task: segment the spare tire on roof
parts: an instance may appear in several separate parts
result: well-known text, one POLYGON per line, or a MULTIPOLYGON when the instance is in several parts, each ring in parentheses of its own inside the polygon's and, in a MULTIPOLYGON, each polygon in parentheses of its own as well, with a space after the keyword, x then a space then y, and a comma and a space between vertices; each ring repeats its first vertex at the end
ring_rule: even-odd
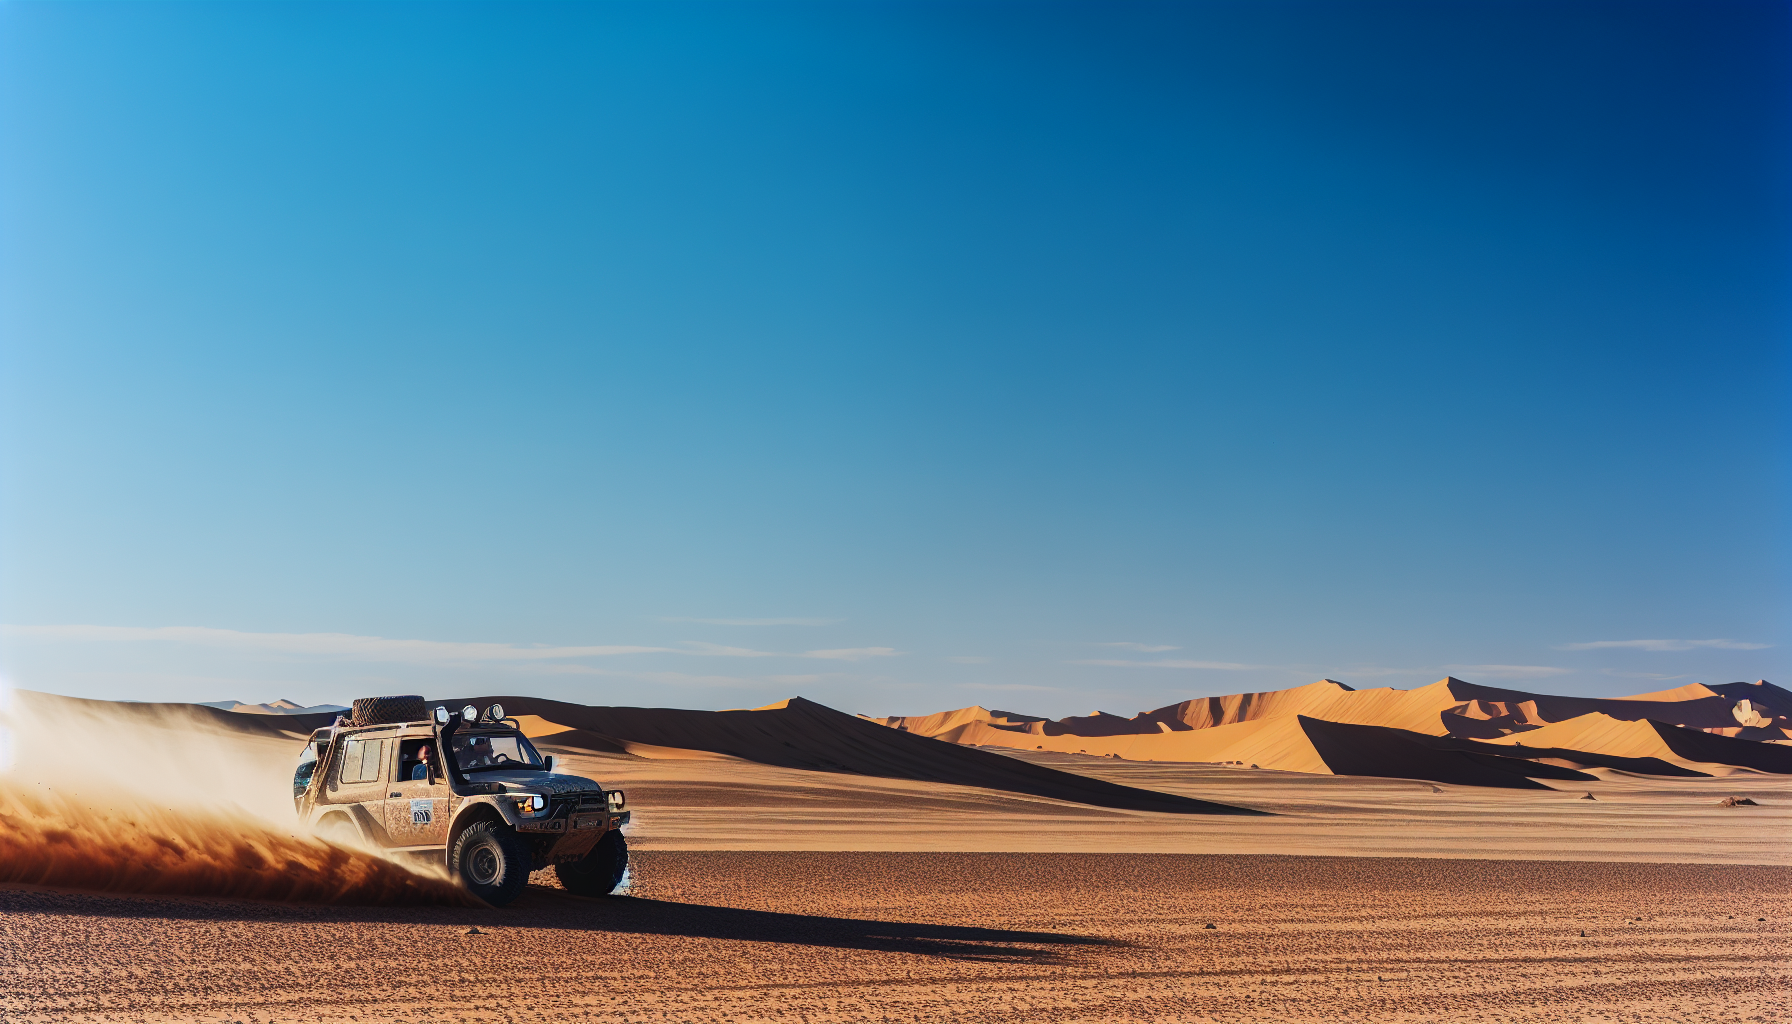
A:
POLYGON ((353 703, 351 721, 355 726, 363 726, 422 721, 428 720, 429 714, 424 698, 417 695, 402 695, 355 699, 353 703))

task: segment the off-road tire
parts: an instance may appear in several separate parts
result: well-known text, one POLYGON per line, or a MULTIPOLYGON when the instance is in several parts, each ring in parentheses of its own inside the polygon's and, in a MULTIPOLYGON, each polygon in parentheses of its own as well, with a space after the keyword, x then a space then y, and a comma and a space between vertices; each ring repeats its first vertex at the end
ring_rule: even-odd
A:
POLYGON ((320 838, 337 845, 358 845, 361 841, 359 830, 348 817, 339 813, 333 813, 318 823, 315 832, 320 838))
POLYGON ((556 865, 554 869, 558 879, 567 890, 579 896, 594 897, 610 895, 617 888, 626 872, 628 861, 628 852, 625 839, 620 831, 609 831, 602 837, 597 845, 580 861, 556 865))
POLYGON ((475 895, 492 906, 501 907, 515 900, 527 883, 531 868, 531 851, 507 825, 489 820, 471 824, 457 836, 452 846, 448 862, 450 873, 475 895))
POLYGON ((365 726, 424 721, 430 718, 424 697, 414 695, 404 695, 354 699, 352 706, 351 722, 356 726, 365 726))

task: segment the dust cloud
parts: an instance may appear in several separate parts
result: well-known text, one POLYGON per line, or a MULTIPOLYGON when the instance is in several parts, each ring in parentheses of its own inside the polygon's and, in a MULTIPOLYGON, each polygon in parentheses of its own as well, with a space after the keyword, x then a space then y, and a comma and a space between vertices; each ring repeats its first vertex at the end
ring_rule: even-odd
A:
POLYGON ((0 698, 0 882, 116 893, 196 896, 333 904, 477 904, 441 871, 384 857, 375 851, 332 844, 299 832, 290 797, 290 776, 300 739, 232 732, 183 707, 77 701, 14 690, 0 698))

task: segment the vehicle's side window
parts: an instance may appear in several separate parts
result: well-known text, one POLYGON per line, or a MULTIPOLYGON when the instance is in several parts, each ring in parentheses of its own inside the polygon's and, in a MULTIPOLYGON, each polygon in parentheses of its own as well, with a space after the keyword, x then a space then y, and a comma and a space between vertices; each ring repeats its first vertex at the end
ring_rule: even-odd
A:
POLYGON ((344 744, 341 764, 340 781, 345 784, 359 782, 361 753, 364 741, 360 740, 349 740, 344 744))
POLYGON ((396 782, 428 777, 428 770, 421 757, 421 752, 425 747, 430 748, 431 758, 435 756, 433 741, 427 739, 398 740, 397 747, 397 773, 393 777, 396 782))
POLYGON ((375 782, 380 780, 385 747, 385 740, 371 740, 351 739, 346 742, 343 753, 341 776, 341 782, 345 784, 375 782))

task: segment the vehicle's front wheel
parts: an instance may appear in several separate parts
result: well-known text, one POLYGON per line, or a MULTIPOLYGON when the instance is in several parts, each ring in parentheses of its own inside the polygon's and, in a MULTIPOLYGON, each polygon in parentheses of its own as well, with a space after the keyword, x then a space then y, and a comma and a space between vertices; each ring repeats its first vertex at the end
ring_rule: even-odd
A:
POLYGON ((610 895, 620 883, 627 869, 628 859, 627 846, 621 831, 608 831, 593 850, 580 861, 556 865, 554 870, 562 885, 569 891, 582 896, 593 897, 610 895))
POLYGON ((531 865, 530 851, 511 829, 501 823, 482 821, 469 826, 460 833, 452 847, 449 859, 449 870, 471 892, 492 906, 503 906, 515 900, 527 883, 531 865))

